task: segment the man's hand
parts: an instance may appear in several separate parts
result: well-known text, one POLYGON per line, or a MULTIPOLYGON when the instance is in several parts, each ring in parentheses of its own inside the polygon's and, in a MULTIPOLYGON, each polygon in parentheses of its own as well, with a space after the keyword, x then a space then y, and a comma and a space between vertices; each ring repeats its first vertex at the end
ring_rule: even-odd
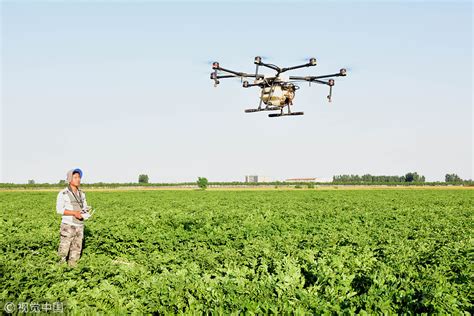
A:
POLYGON ((80 211, 75 211, 73 216, 77 219, 81 220, 83 219, 82 215, 80 211))
POLYGON ((82 220, 83 218, 82 213, 81 215, 81 211, 65 210, 64 213, 64 215, 73 216, 77 219, 82 220))
POLYGON ((84 219, 83 218, 81 214, 81 211, 75 211, 69 210, 65 210, 64 213, 64 215, 74 216, 76 219, 80 220, 84 219))

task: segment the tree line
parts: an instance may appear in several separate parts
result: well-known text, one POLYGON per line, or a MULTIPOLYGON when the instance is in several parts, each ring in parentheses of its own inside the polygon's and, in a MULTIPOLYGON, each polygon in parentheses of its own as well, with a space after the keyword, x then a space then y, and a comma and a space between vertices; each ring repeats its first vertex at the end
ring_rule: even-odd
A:
MULTIPOLYGON (((402 184, 407 183, 426 183, 425 177, 424 175, 420 175, 416 172, 409 172, 404 175, 399 176, 395 175, 370 175, 372 174, 356 175, 351 174, 337 175, 333 176, 333 183, 342 184, 371 184, 378 183, 376 184, 387 183, 398 183, 402 184)), ((474 182, 470 179, 466 180, 462 179, 456 174, 452 173, 453 174, 446 174, 444 183, 455 184, 468 184, 474 182)), ((440 182, 434 182, 437 183, 442 183, 440 182)))
POLYGON ((359 175, 337 175, 333 176, 333 182, 340 183, 373 183, 398 182, 396 183, 412 182, 425 183, 425 176, 420 175, 416 172, 409 172, 404 175, 400 176, 380 175, 373 175, 369 174, 359 175))
MULTIPOLYGON (((120 183, 107 183, 103 182, 89 183, 83 183, 82 187, 97 187, 112 188, 121 187, 148 186, 152 187, 169 186, 175 187, 184 186, 189 187, 196 186, 202 189, 209 187, 222 186, 295 186, 334 185, 344 184, 361 185, 415 185, 419 184, 424 185, 444 185, 455 184, 473 186, 474 181, 460 178, 456 173, 446 174, 444 182, 437 181, 431 182, 426 182, 425 176, 420 175, 416 172, 409 172, 402 176, 386 175, 373 175, 369 174, 361 175, 335 175, 332 182, 325 182, 321 183, 315 182, 289 182, 283 181, 261 182, 254 183, 252 182, 230 181, 226 182, 210 182, 206 177, 199 177, 195 182, 163 183, 149 183, 149 175, 143 174, 138 175, 138 182, 120 183)), ((65 180, 61 180, 57 183, 37 183, 33 180, 28 180, 26 184, 10 183, 0 183, 0 188, 33 188, 35 187, 48 188, 62 187, 66 185, 65 180)))

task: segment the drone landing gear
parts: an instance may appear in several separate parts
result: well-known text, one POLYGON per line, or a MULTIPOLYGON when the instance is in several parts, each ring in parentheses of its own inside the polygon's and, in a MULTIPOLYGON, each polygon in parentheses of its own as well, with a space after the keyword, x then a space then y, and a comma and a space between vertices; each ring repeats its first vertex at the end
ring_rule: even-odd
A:
POLYGON ((272 117, 288 116, 299 115, 304 115, 304 112, 291 112, 289 113, 272 113, 267 116, 272 117))
POLYGON ((245 112, 246 113, 258 112, 263 111, 271 111, 278 110, 281 108, 277 106, 268 106, 264 108, 250 109, 246 109, 245 112))
POLYGON ((288 108, 287 114, 283 112, 283 108, 280 109, 280 113, 274 113, 267 115, 270 117, 274 117, 289 116, 300 115, 304 115, 304 112, 291 112, 289 103, 288 106, 287 104, 288 108))

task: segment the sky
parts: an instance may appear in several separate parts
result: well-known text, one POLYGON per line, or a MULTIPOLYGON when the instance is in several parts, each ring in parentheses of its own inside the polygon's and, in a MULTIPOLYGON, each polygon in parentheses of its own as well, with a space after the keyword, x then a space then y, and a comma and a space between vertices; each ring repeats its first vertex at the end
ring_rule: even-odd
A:
POLYGON ((84 171, 83 182, 136 182, 140 173, 148 174, 151 182, 195 181, 199 175, 214 181, 243 181, 246 175, 262 175, 274 180, 299 177, 328 178, 340 174, 402 175, 413 170, 425 176, 427 181, 444 181, 445 173, 455 173, 465 179, 473 178, 472 43, 472 3, 456 1, 414 2, 405 1, 363 2, 341 1, 187 1, 135 1, 105 2, 73 1, 1 1, 1 105, 0 182, 24 183, 30 180, 54 183, 66 177, 67 170, 78 167, 84 171), (336 78, 332 103, 327 103, 327 86, 302 84, 295 97, 293 111, 305 111, 305 116, 269 118, 267 113, 244 113, 244 109, 258 106, 259 88, 243 89, 238 79, 223 80, 216 89, 209 78, 211 61, 219 61, 222 67, 248 72, 255 71, 253 60, 258 55, 265 57, 265 61, 283 66, 297 65, 314 56, 317 60, 317 67, 292 72, 293 75, 334 73, 344 66, 348 68, 348 77, 336 78))

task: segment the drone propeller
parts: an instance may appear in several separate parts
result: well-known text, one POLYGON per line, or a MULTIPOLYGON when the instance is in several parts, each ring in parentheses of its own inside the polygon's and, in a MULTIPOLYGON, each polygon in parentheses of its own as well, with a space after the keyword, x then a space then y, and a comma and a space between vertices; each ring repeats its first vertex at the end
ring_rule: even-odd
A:
POLYGON ((204 64, 212 67, 213 64, 219 60, 220 59, 216 59, 212 60, 208 60, 201 62, 204 64))
POLYGON ((309 57, 298 58, 297 61, 305 62, 309 61, 311 58, 314 58, 314 56, 307 56, 309 57))
POLYGON ((353 67, 352 65, 349 65, 341 68, 346 69, 347 72, 350 73, 348 72, 353 73, 355 71, 357 71, 357 67, 353 67))
POLYGON ((299 58, 298 57, 297 61, 302 62, 310 63, 315 65, 317 60, 314 56, 307 56, 309 57, 299 58))

